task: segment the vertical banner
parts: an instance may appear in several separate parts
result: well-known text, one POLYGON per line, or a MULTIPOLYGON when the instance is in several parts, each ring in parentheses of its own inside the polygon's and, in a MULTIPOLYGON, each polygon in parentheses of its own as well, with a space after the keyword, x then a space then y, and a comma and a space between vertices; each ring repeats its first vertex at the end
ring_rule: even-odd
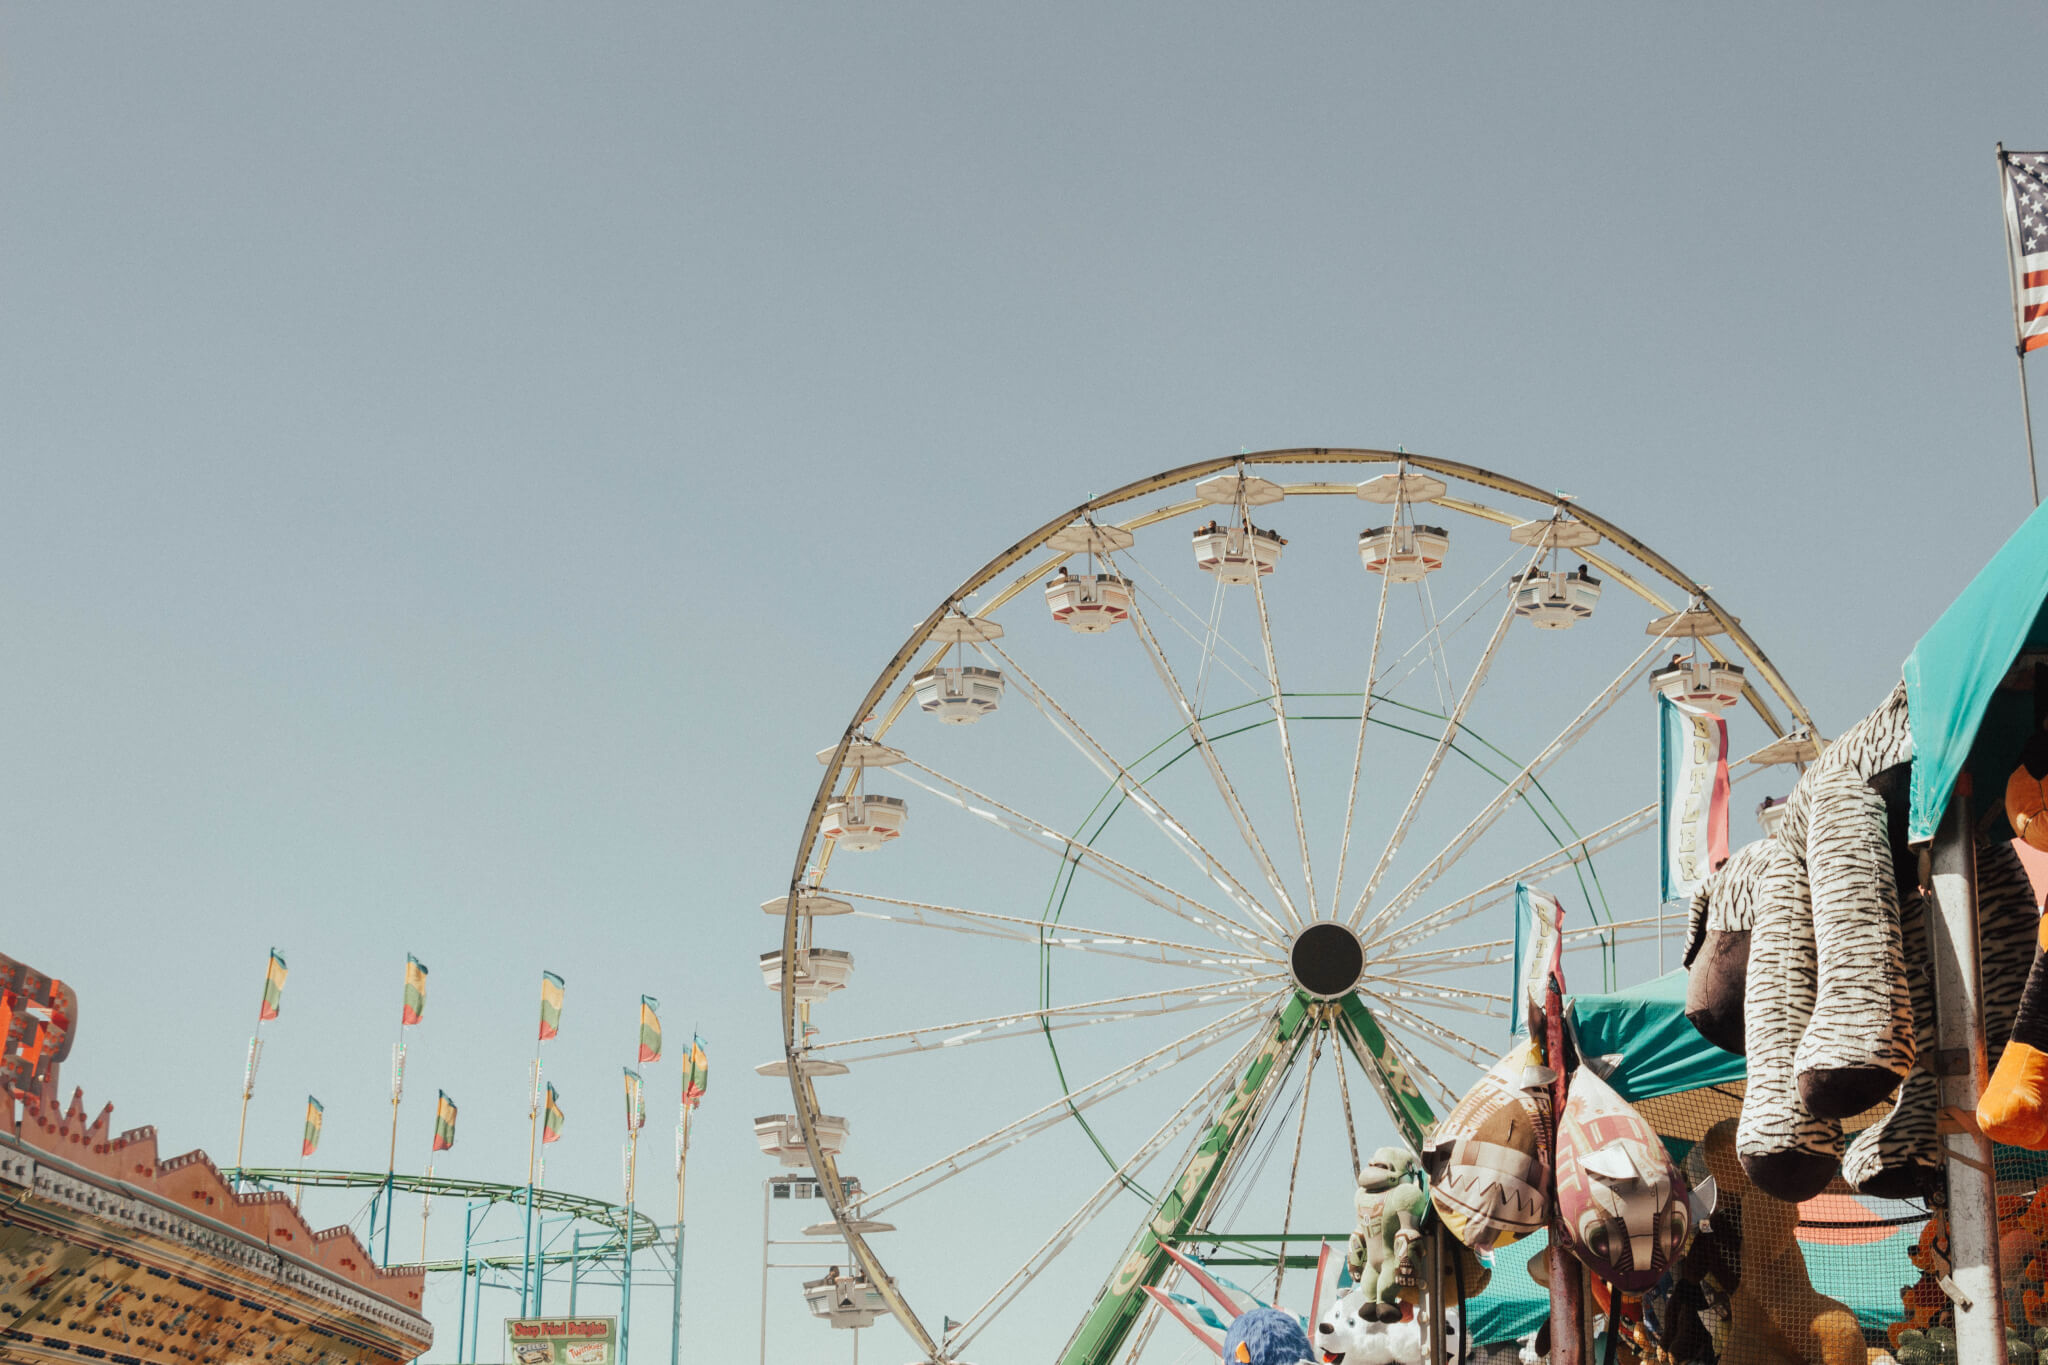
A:
POLYGON ((286 962, 273 947, 270 952, 259 1010, 259 1023, 278 1018, 281 1004, 281 997, 288 974, 286 962))
POLYGON ((455 1142, 457 1118, 457 1105, 443 1092, 439 1092, 432 1141, 432 1151, 438 1152, 452 1149, 455 1142))
POLYGON ((659 1001, 650 996, 644 995, 640 999, 640 1016, 638 1058, 639 1063, 659 1062, 662 1054, 662 1031, 658 1017, 659 1001))
POLYGON ((541 1143, 545 1145, 559 1140, 567 1118, 559 1103, 558 1092, 551 1082, 546 1087, 546 1094, 541 1143))
POLYGON ((627 1129, 630 1135, 644 1127, 646 1119, 644 1092, 641 1075, 629 1068, 624 1068, 624 1093, 627 1129))
POLYGON ((408 954, 406 963, 401 1025, 407 1027, 418 1024, 423 1016, 428 970, 415 956, 408 954))
POLYGON ((309 1094, 308 1098, 302 1140, 302 1159, 313 1156, 317 1150, 321 1136, 324 1122, 324 1106, 314 1097, 309 1094))
POLYGON ((1510 1016, 1510 1036, 1528 1036, 1534 1021, 1542 1017, 1548 978, 1554 973, 1562 986, 1562 902, 1553 896, 1518 881, 1515 892, 1515 978, 1510 1016))
POLYGON ((1728 856, 1728 816, 1730 785, 1726 719, 1712 711, 1685 705, 1660 695, 1662 774, 1660 824, 1663 902, 1687 899, 1728 856))
POLYGON ((557 1037, 564 999, 565 987, 563 978, 551 972, 542 971, 541 998, 538 1039, 543 1042, 557 1037))
POLYGON ((700 1036, 693 1034, 691 1050, 684 1067, 682 1097, 682 1103, 685 1108, 693 1108, 700 1104, 708 1088, 708 1057, 700 1036))

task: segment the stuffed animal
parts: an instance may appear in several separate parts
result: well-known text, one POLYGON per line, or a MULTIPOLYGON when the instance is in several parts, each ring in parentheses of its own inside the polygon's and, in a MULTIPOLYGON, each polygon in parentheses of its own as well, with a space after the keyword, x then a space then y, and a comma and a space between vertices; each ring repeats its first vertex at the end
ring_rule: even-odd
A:
POLYGON ((1738 850, 1694 892, 1689 905, 1688 932, 1683 964, 1688 970, 1686 1017, 1710 1044, 1739 1055, 1745 1051, 1744 1000, 1757 885, 1774 844, 1762 838, 1738 850))
POLYGON ((1534 1043, 1525 1041, 1509 1051, 1473 1085, 1447 1116, 1434 1127, 1425 1145, 1433 1205, 1450 1233, 1463 1245, 1482 1252, 1506 1245, 1542 1227, 1548 1215, 1549 1169, 1539 1154, 1539 1133, 1548 1123, 1551 1073, 1541 1067, 1534 1043))
MULTIPOLYGON (((1300 1319, 1279 1309, 1257 1305, 1242 1310, 1234 1298, 1200 1265, 1175 1248, 1162 1244, 1160 1249, 1194 1279, 1231 1319, 1221 1339, 1196 1320, 1177 1299, 1155 1286, 1145 1285, 1145 1293, 1219 1356, 1224 1365, 1314 1365, 1316 1358, 1300 1319)), ((1317 1277, 1318 1293, 1330 1257, 1326 1249, 1317 1277)))
POLYGON ((1752 1187, 1736 1151, 1736 1124, 1726 1119, 1706 1132, 1699 1152, 1719 1191, 1719 1207, 1713 1217, 1718 1231, 1723 1223, 1740 1225, 1738 1282, 1729 1298, 1730 1319, 1719 1365, 1865 1365, 1866 1349, 1861 1329, 1851 1309, 1814 1291, 1797 1238, 1798 1207, 1752 1187))
POLYGON ((1360 1316, 1384 1322, 1399 1321, 1401 1311, 1396 1304, 1399 1275, 1411 1248, 1421 1235, 1420 1223, 1429 1205, 1429 1193, 1413 1155, 1404 1147, 1384 1147, 1376 1151, 1358 1176, 1354 1198, 1357 1221, 1349 1242, 1348 1267, 1364 1294, 1360 1316))
POLYGON ((1653 1128, 1597 1074, 1583 1066, 1574 1073, 1555 1141, 1557 1214, 1570 1250, 1602 1279, 1625 1292, 1650 1290, 1682 1254, 1696 1222, 1713 1206, 1711 1187, 1703 1190, 1698 1205, 1653 1128))
POLYGON ((1885 802, 1868 780, 1911 759, 1912 747, 1905 688, 1901 682, 1883 704, 1832 742, 1794 787, 1779 838, 1806 863, 1818 979, 1814 1005, 1795 1054, 1794 1069, 1801 1099, 1813 1115, 1838 1119, 1856 1115, 1889 1097, 1910 1069, 1917 1053, 1899 920, 1899 891, 1894 873, 1885 802))
POLYGON ((2042 918, 2037 933, 2038 951, 2005 1049, 1976 1107, 1977 1122, 1986 1136, 1998 1142, 2034 1150, 2048 1149, 2048 918, 2042 918))
MULTIPOLYGON (((1365 1302, 1362 1292, 1356 1288, 1339 1294, 1317 1321, 1314 1344, 1319 1365, 1420 1365, 1425 1356, 1420 1323, 1413 1319, 1387 1323, 1359 1313, 1365 1302)), ((1456 1360, 1458 1321, 1454 1311, 1445 1313, 1444 1329, 1447 1359, 1456 1360)))
MULTIPOLYGON (((1891 1199, 1928 1198, 1940 1184, 1943 1158, 1939 1134, 1940 1083, 1933 1072, 1931 1053, 1922 1052, 1900 1086, 1891 1109, 1857 1135, 1842 1158, 1843 1179, 1860 1194, 1891 1199)), ((1935 1018, 1927 905, 1915 886, 1902 895, 1900 917, 1905 969, 1917 1036, 1934 1038, 1935 1018)))
POLYGON ((1818 1194, 1837 1171, 1844 1143, 1839 1121, 1815 1116, 1802 1101, 1794 1076, 1795 1050, 1808 1022, 1815 999, 1814 951, 1805 866, 1788 845, 1773 839, 1760 863, 1748 967, 1749 996, 1745 1018, 1747 1084, 1736 1147, 1748 1180, 1773 1197, 1795 1203, 1818 1194))

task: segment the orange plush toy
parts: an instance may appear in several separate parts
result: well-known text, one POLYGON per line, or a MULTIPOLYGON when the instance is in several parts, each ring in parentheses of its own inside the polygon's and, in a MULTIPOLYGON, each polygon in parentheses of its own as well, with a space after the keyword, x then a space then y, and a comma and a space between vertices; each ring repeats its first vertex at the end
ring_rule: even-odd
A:
POLYGON ((2008 1043, 1976 1110, 1978 1123, 1985 1135, 1997 1142, 2032 1150, 2048 1150, 2048 950, 2048 920, 2045 916, 2036 935, 2037 950, 2008 1043))

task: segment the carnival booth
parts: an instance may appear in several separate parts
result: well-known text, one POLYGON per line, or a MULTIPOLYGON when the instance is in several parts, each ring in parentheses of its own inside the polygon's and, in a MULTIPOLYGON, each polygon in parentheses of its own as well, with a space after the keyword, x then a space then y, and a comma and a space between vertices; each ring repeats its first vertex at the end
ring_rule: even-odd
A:
MULTIPOLYGON (((1566 1170, 1574 1138, 1570 1110, 1558 1110, 1551 1231, 1588 1267, 1589 1306, 1572 1318, 1562 1358, 1583 1361, 1613 1318, 1622 1359, 1682 1362, 2031 1365, 2048 1351, 2048 1194, 2048 957, 2040 908, 2048 863, 2048 512, 2036 511, 1917 644, 1889 697, 1807 760, 1787 802, 1764 813, 1765 836, 1731 854, 1691 895, 1684 971, 1617 994, 1554 1001, 1547 1060, 1576 1068, 1571 1085, 1653 1131, 1663 1153, 1620 1160, 1618 1137, 1566 1170), (1626 1282, 1631 1258, 1600 1242, 1601 1220, 1572 1214, 1570 1179, 1592 1180, 1593 1202, 1621 1209, 1632 1181, 1644 1209, 1665 1180, 1694 1192, 1692 1228, 1654 1286, 1626 1282)), ((1545 1287, 1555 1266, 1576 1272, 1537 1235, 1493 1247, 1490 1285, 1467 1306, 1468 1343, 1491 1358, 1540 1355, 1564 1300, 1545 1287)), ((1540 1128, 1544 1081, 1519 1081, 1540 1128)))

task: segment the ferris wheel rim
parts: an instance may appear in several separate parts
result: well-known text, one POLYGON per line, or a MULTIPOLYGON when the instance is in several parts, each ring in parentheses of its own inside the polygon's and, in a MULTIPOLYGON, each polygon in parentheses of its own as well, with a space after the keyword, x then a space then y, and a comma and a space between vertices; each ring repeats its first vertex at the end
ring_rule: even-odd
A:
MULTIPOLYGON (((1812 733, 1811 714, 1739 620, 1718 604, 1709 590, 1639 538, 1567 496, 1479 466, 1400 450, 1342 447, 1291 447, 1208 458, 1162 471, 1082 502, 994 556, 947 595, 886 662, 832 750, 818 755, 825 771, 809 810, 790 877, 781 953, 784 979, 794 975, 800 921, 799 897, 806 891, 824 817, 845 770, 849 747, 862 737, 880 705, 949 616, 970 616, 962 604, 1078 522, 1092 522, 1095 513, 1211 475, 1263 465, 1393 465, 1418 469, 1551 508, 1553 517, 1578 521, 1685 595, 1675 608, 1619 567, 1588 552, 1583 556, 1660 610, 1709 614, 1788 712, 1795 727, 1812 733)), ((952 1360, 899 1291, 878 1255, 846 1214, 847 1200, 835 1156, 821 1144, 817 1121, 822 1111, 811 1076, 798 1064, 801 1007, 793 991, 779 994, 785 1057, 797 1124, 811 1169, 817 1176, 850 1254, 893 1317, 933 1363, 952 1360)), ((1745 683, 1744 693, 1775 738, 1788 733, 1753 683, 1745 683)), ((1447 496, 1438 500, 1449 508, 1487 520, 1503 520, 1494 509, 1447 496)), ((1182 515, 1205 504, 1198 502, 1132 520, 1142 526, 1182 515)), ((1355 491, 1355 485, 1296 485, 1286 492, 1334 494, 1355 491)), ((1005 605, 1014 592, 990 602, 971 615, 974 620, 1005 605)), ((894 711, 870 738, 877 742, 897 717, 894 711)), ((1721 651, 1710 641, 1702 641, 1718 659, 1721 651)), ((1061 551, 1054 567, 1076 552, 1061 551)), ((1018 586, 1039 575, 1035 568, 1018 586)))

